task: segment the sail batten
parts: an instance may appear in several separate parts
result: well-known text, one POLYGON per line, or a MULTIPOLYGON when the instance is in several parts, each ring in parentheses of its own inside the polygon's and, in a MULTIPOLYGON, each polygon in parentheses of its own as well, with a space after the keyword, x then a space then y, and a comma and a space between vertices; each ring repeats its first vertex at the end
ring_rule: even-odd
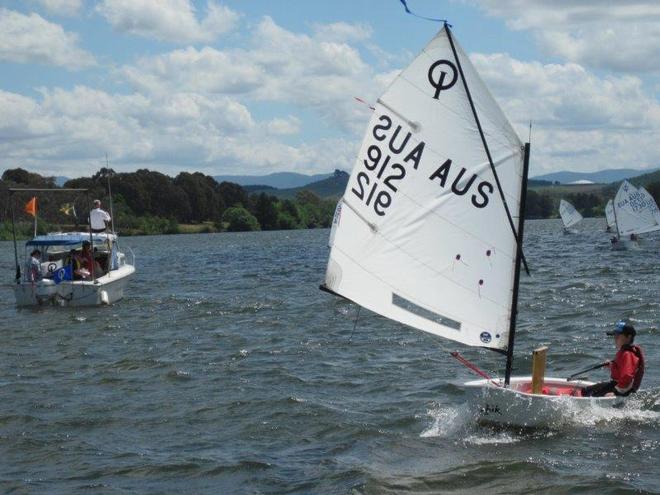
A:
POLYGON ((377 101, 343 198, 336 211, 330 238, 331 250, 324 283, 329 290, 390 319, 465 344, 502 350, 507 347, 511 319, 517 248, 516 231, 512 222, 518 222, 523 170, 523 145, 458 43, 452 51, 448 29, 443 29, 395 79, 377 101), (463 77, 469 86, 474 106, 479 113, 480 126, 475 122, 463 77), (489 153, 484 150, 483 139, 488 139, 489 153))

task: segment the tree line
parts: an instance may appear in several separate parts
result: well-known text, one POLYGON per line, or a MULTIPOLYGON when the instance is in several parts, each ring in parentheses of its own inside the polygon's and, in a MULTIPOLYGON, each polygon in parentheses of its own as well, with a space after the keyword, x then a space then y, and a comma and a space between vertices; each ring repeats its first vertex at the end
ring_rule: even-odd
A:
MULTIPOLYGON (((109 209, 108 199, 112 191, 113 213, 116 230, 123 234, 160 234, 175 233, 323 228, 331 225, 336 199, 324 199, 307 190, 302 190, 292 199, 281 199, 266 192, 250 193, 238 184, 227 182, 217 182, 213 177, 199 173, 182 172, 173 178, 157 171, 143 169, 127 173, 117 173, 108 168, 102 168, 92 176, 69 180, 60 188, 52 177, 46 177, 18 168, 4 171, 0 181, 0 239, 11 238, 9 199, 9 188, 42 188, 47 189, 77 188, 88 189, 87 193, 74 196, 60 194, 39 194, 38 230, 43 233, 64 227, 78 226, 85 229, 92 199, 102 199, 105 209, 109 209), (75 208, 63 208, 66 204, 75 208)), ((615 192, 615 185, 594 193, 574 193, 562 195, 585 216, 603 216, 606 202, 615 192)), ((553 218, 558 215, 559 195, 528 189, 525 217, 531 219, 553 218)), ((33 195, 26 193, 15 193, 16 216, 21 237, 28 237, 32 231, 32 220, 23 211, 23 206, 33 195)), ((660 180, 646 186, 657 202, 660 198, 660 180)))
MULTIPOLYGON (((320 198, 312 192, 304 190, 297 193, 294 199, 281 199, 265 193, 250 194, 240 185, 229 182, 218 183, 213 177, 198 173, 182 172, 173 178, 159 172, 143 169, 128 173, 117 173, 108 168, 102 168, 91 177, 71 179, 60 188, 53 179, 18 168, 4 171, 0 184, 0 200, 4 211, 0 237, 6 238, 10 219, 9 188, 40 188, 57 190, 65 188, 88 189, 85 194, 68 194, 38 193, 39 210, 38 217, 39 229, 45 231, 57 226, 74 224, 84 228, 92 199, 102 199, 104 209, 109 209, 110 191, 113 199, 112 207, 116 230, 125 234, 148 234, 198 232, 269 230, 330 227, 336 201, 320 198)), ((33 194, 15 192, 16 218, 21 221, 21 232, 28 231, 31 220, 23 211, 23 206, 33 194)))

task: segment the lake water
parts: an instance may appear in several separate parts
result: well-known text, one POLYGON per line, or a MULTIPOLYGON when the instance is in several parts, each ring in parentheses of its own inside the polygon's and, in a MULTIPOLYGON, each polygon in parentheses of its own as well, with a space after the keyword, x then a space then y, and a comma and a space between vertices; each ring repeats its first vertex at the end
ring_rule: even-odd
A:
MULTIPOLYGON (((613 356, 613 343, 604 333, 621 317, 632 318, 648 360, 645 390, 623 407, 586 415, 566 414, 565 427, 554 431, 521 431, 480 426, 473 421, 461 383, 476 377, 447 354, 457 349, 487 372, 502 374, 504 357, 490 351, 467 348, 394 323, 363 310, 353 333, 357 306, 317 290, 326 269, 328 230, 124 238, 123 243, 136 251, 138 272, 123 301, 111 307, 15 309, 12 290, 13 256, 11 243, 0 243, 0 269, 5 281, 0 290, 0 493, 109 494, 144 493, 266 494, 275 493, 532 493, 659 493, 660 409, 658 322, 660 318, 660 237, 655 237, 643 251, 612 252, 601 221, 586 219, 580 235, 562 236, 559 221, 528 221, 525 252, 533 275, 522 279, 515 374, 529 374, 531 349, 549 344, 548 375, 564 376, 613 356)), ((606 370, 591 372, 591 379, 606 379, 606 370)))

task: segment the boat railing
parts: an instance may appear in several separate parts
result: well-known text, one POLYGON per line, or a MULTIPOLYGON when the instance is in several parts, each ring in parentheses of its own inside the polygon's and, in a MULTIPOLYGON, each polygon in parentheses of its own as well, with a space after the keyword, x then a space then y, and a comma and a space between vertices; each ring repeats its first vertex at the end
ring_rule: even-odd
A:
POLYGON ((125 259, 125 263, 130 265, 134 267, 135 269, 136 263, 136 259, 134 251, 130 248, 131 247, 126 246, 126 250, 130 253, 131 257, 130 262, 129 264, 125 259))

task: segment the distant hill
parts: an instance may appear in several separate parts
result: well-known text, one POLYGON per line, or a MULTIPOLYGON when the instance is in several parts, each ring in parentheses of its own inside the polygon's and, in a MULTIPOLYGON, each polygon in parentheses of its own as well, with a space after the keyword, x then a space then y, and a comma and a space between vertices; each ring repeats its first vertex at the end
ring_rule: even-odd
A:
POLYGON ((54 179, 55 183, 58 187, 62 187, 68 180, 71 180, 67 177, 63 176, 55 176, 54 179))
POLYGON ((341 170, 335 170, 335 172, 328 177, 318 181, 300 187, 281 189, 266 188, 251 190, 250 194, 263 192, 284 199, 289 199, 295 197, 298 192, 304 190, 310 191, 322 198, 338 198, 343 195, 349 178, 349 174, 341 170))
POLYGON ((534 177, 530 179, 536 181, 541 180, 565 184, 577 181, 584 180, 590 181, 594 183, 605 184, 621 181, 628 178, 633 178, 654 171, 658 169, 651 170, 621 169, 612 169, 589 173, 565 171, 557 172, 534 177))
POLYGON ((247 186, 242 186, 245 191, 249 194, 264 192, 272 191, 276 191, 277 189, 271 186, 261 185, 245 185, 247 186))
POLYGON ((651 183, 656 182, 660 182, 660 170, 656 170, 656 171, 637 176, 631 179, 632 183, 637 186, 645 186, 651 183))
POLYGON ((266 175, 256 176, 258 175, 224 175, 214 176, 214 179, 219 183, 224 181, 238 184, 242 186, 268 186, 280 189, 296 188, 322 180, 332 176, 332 173, 311 175, 289 172, 279 172, 266 175))

